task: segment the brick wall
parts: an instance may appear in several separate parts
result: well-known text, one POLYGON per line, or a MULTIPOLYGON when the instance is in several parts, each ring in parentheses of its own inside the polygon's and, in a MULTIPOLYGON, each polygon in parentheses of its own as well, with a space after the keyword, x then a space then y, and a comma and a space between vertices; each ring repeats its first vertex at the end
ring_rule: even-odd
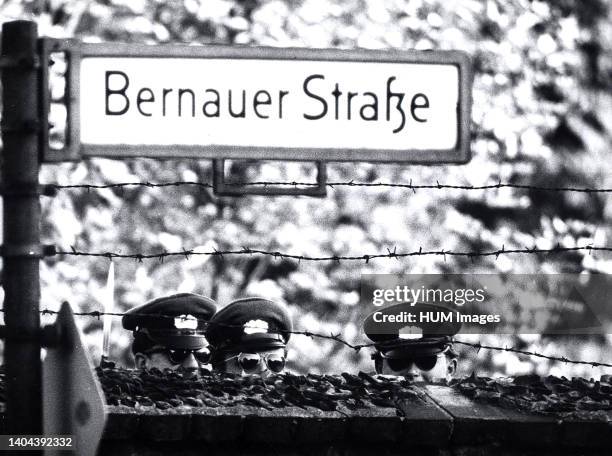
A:
POLYGON ((353 410, 342 408, 333 412, 326 412, 310 407, 287 407, 271 410, 245 405, 212 408, 181 406, 162 411, 152 407, 110 406, 108 420, 99 454, 117 456, 142 454, 151 455, 271 455, 368 455, 372 454, 399 455, 520 455, 524 454, 565 455, 612 455, 612 411, 609 421, 564 420, 553 417, 526 414, 470 400, 450 388, 441 386, 422 387, 425 399, 419 402, 397 400, 394 407, 375 406, 353 410))

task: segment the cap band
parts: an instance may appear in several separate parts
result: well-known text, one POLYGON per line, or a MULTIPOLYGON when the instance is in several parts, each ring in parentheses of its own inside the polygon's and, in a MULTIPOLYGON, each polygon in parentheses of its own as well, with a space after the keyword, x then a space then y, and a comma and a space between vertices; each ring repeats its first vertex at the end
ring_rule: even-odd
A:
POLYGON ((239 351, 243 352, 256 351, 279 348, 285 348, 286 344, 280 333, 257 333, 255 334, 245 334, 238 340, 227 340, 218 345, 217 350, 221 352, 232 352, 239 351))
POLYGON ((171 349, 198 349, 206 346, 207 342, 203 332, 202 331, 184 330, 154 330, 152 331, 146 328, 144 328, 135 332, 135 334, 144 334, 149 340, 158 345, 164 346, 171 349))
POLYGON ((398 339, 382 343, 376 344, 376 349, 386 358, 405 358, 434 355, 445 352, 452 344, 452 338, 447 335, 442 337, 431 337, 415 340, 406 340, 398 339))

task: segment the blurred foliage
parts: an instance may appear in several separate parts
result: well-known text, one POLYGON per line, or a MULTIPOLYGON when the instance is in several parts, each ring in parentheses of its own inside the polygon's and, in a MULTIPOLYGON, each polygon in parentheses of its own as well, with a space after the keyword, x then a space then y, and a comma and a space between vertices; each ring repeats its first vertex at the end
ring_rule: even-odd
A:
MULTIPOLYGON (((518 1, 367 0, 176 0, 6 1, 0 7, 1 21, 23 18, 37 21, 40 35, 78 38, 90 42, 178 43, 386 49, 461 49, 474 59, 472 162, 462 166, 404 166, 363 164, 329 164, 329 180, 347 181, 482 184, 501 181, 544 186, 612 187, 609 169, 612 123, 612 13, 605 0, 518 1)), ((412 191, 399 189, 334 188, 325 199, 286 197, 217 198, 205 190, 188 187, 63 192, 43 205, 45 241, 95 251, 146 252, 191 248, 212 241, 221 249, 242 246, 312 255, 376 253, 397 247, 397 251, 412 251, 419 248, 457 250, 566 246, 611 244, 612 199, 604 194, 561 193, 503 189, 491 191, 412 191)), ((359 324, 372 309, 357 306, 361 273, 509 272, 514 273, 612 273, 612 257, 580 252, 564 255, 519 255, 476 259, 431 257, 363 262, 299 263, 254 256, 204 260, 117 261, 117 310, 126 310, 156 296, 179 291, 192 291, 213 296, 223 305, 239 295, 258 294, 289 303, 297 329, 339 333, 348 340, 364 342, 359 324)), ((67 184, 133 181, 161 182, 180 180, 212 181, 210 162, 190 160, 131 160, 121 161, 99 160, 43 167, 41 181, 67 184)), ((56 308, 63 299, 84 310, 98 310, 108 267, 107 259, 76 258, 48 259, 41 267, 43 292, 42 307, 56 308)), ((331 342, 294 336, 291 367, 297 371, 328 372, 373 368, 366 352, 356 353, 331 342)), ((461 368, 490 374, 549 373, 560 375, 596 375, 597 369, 560 365, 507 353, 463 351, 461 368)), ((593 338, 581 341, 523 336, 508 340, 491 334, 480 341, 604 362, 611 339, 593 338)), ((229 170, 233 179, 273 180, 313 180, 313 167, 305 163, 232 163, 229 170)), ((113 356, 129 365, 129 335, 115 322, 113 356)), ((100 356, 101 323, 93 319, 81 322, 95 357, 100 356)))

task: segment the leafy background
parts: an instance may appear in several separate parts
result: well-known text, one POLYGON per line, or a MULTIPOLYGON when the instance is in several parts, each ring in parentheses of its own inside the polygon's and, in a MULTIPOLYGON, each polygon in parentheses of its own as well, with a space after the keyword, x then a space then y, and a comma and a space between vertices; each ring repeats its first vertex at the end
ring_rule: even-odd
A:
MULTIPOLYGON (((480 184, 503 182, 549 186, 612 187, 609 170, 612 123, 612 9, 606 0, 517 1, 365 0, 187 0, 6 1, 0 5, 0 20, 29 19, 37 21, 41 36, 74 37, 90 42, 229 44, 291 47, 397 49, 461 49, 474 59, 472 162, 461 166, 406 166, 360 163, 328 165, 330 181, 480 184)), ((324 200, 301 197, 269 197, 219 198, 197 187, 135 188, 61 192, 56 198, 43 200, 44 241, 88 251, 155 252, 215 244, 220 249, 244 246, 312 255, 343 255, 423 249, 466 250, 587 245, 610 245, 612 200, 607 194, 562 193, 507 189, 479 191, 334 188, 324 200)), ((136 262, 117 260, 116 310, 126 310, 156 296, 187 290, 212 296, 222 305, 239 296, 258 294, 289 303, 297 329, 339 334, 349 341, 363 343, 360 324, 370 310, 358 304, 361 273, 560 273, 612 273, 611 255, 578 252, 560 255, 511 255, 473 259, 432 257, 361 262, 299 263, 258 256, 136 262)), ((63 184, 185 180, 212 181, 210 161, 182 160, 155 161, 146 159, 117 161, 97 159, 78 163, 43 166, 41 181, 63 184)), ((56 309, 64 299, 83 311, 99 310, 109 264, 104 258, 50 258, 41 265, 42 307, 56 309)), ((462 373, 510 375, 527 373, 596 376, 607 371, 509 354, 460 348, 462 373)), ((330 341, 295 336, 291 343, 291 368, 296 371, 327 372, 373 370, 367 351, 356 353, 330 341)), ((609 362, 611 335, 574 338, 528 336, 465 336, 463 340, 516 347, 574 358, 609 362)), ((313 167, 308 164, 233 162, 230 168, 232 179, 312 181, 313 167)), ((101 355, 101 322, 90 317, 78 320, 95 360, 101 355)), ((129 366, 130 335, 114 320, 112 357, 129 366)), ((56 106, 52 112, 54 142, 62 139, 63 112, 56 106)), ((52 95, 61 97, 63 65, 58 58, 52 95)))

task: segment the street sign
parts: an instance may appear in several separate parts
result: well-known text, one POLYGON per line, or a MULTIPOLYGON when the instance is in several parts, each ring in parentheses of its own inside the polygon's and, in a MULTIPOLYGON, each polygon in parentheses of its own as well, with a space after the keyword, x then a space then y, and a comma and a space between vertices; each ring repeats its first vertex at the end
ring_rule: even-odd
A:
POLYGON ((343 161, 369 161, 423 163, 463 163, 469 160, 469 132, 471 97, 471 62, 465 54, 457 51, 384 51, 288 49, 214 46, 150 46, 119 44, 88 44, 71 41, 63 47, 69 54, 69 123, 71 150, 66 153, 51 152, 46 155, 48 161, 87 156, 127 157, 132 156, 343 161))

